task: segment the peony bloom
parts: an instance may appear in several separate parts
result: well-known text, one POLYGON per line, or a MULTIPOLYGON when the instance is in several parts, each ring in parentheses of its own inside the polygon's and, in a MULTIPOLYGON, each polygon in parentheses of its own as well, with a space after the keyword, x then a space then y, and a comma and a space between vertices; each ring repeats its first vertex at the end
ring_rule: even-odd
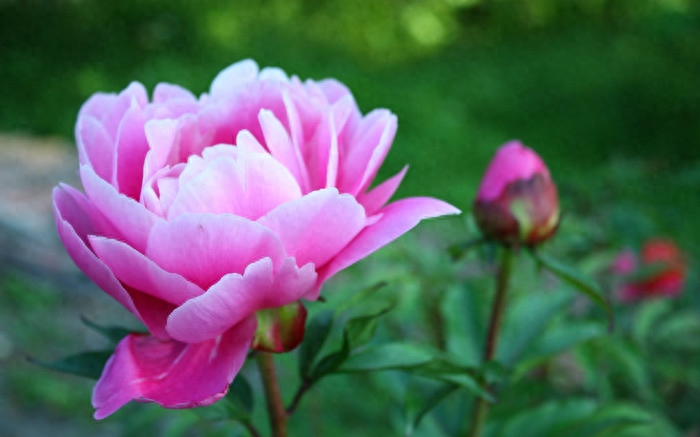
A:
POLYGON ((64 184, 54 189, 54 209, 58 233, 70 256, 85 274, 144 323, 150 334, 130 334, 120 342, 93 390, 95 418, 105 418, 131 400, 151 401, 172 409, 210 404, 223 396, 242 365, 250 346, 280 352, 296 347, 303 336, 304 307, 300 300, 316 300, 325 280, 408 231, 422 219, 460 212, 456 208, 436 199, 414 197, 386 204, 401 182, 407 168, 374 188, 369 188, 392 143, 397 125, 396 115, 382 108, 362 116, 348 88, 333 79, 303 82, 275 68, 259 69, 248 59, 226 68, 214 79, 209 92, 198 98, 178 85, 158 84, 150 101, 142 84, 132 83, 121 94, 95 94, 81 107, 75 131, 84 193, 64 184))
POLYGON ((622 281, 617 290, 617 296, 623 303, 657 297, 670 297, 680 294, 684 286, 686 267, 682 253, 671 240, 655 239, 644 243, 639 261, 635 252, 627 249, 620 253, 614 261, 612 268, 613 272, 623 277, 622 281))
POLYGON ((478 226, 486 236, 509 245, 535 245, 549 238, 556 231, 559 221, 559 205, 556 187, 545 164, 537 154, 518 141, 512 141, 501 146, 488 167, 482 180, 473 207, 478 226))

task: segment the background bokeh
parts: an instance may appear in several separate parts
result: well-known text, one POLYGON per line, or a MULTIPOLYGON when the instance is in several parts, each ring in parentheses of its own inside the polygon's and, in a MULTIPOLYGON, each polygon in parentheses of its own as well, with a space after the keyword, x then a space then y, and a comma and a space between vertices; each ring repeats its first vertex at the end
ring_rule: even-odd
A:
MULTIPOLYGON (((348 85, 363 111, 387 106, 399 116, 399 132, 379 179, 396 173, 406 162, 412 166, 397 196, 428 195, 443 198, 468 212, 479 178, 497 146, 515 137, 543 156, 560 188, 570 252, 579 256, 592 250, 615 250, 656 235, 674 239, 693 260, 700 252, 697 227, 700 205, 700 4, 690 0, 413 0, 331 1, 313 0, 215 1, 155 0, 0 0, 0 160, 0 180, 3 186, 0 215, 0 436, 64 435, 152 435, 154 420, 162 434, 175 435, 183 416, 140 405, 119 416, 130 420, 91 421, 89 401, 91 381, 52 373, 26 362, 26 356, 49 360, 100 344, 79 322, 80 314, 117 323, 133 323, 72 269, 51 228, 50 187, 61 181, 74 182, 77 163, 71 142, 78 107, 95 91, 117 92, 136 79, 150 90, 161 81, 180 84, 198 93, 205 92, 216 73, 239 59, 251 57, 262 66, 277 66, 303 79, 334 77, 348 85)), ((367 435, 354 413, 325 419, 327 436, 335 429, 367 435)), ((435 232, 454 236, 463 218, 432 227, 435 232)), ((322 415, 323 402, 310 402, 311 414, 322 415)), ((700 306, 696 289, 685 302, 700 306)), ((337 280, 340 289, 349 280, 344 276, 337 280)), ((380 401, 363 406, 382 408, 380 401)))

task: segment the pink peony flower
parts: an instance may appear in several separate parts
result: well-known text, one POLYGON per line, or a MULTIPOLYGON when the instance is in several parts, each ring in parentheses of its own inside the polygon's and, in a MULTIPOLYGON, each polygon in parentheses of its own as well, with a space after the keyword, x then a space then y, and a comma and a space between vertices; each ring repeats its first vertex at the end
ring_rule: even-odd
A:
POLYGON ((484 234, 489 237, 508 245, 534 245, 546 240, 556 231, 559 221, 559 205, 556 187, 545 164, 534 151, 524 146, 518 141, 512 141, 501 146, 489 165, 483 178, 473 207, 477 223, 484 234))
POLYGON ((637 260, 637 255, 628 248, 620 253, 614 261, 612 268, 613 272, 621 276, 622 281, 616 292, 618 299, 623 302, 630 302, 659 297, 672 297, 681 293, 685 284, 686 266, 683 255, 673 241, 662 239, 654 239, 646 242, 642 248, 641 259, 637 260))
POLYGON ((369 188, 392 143, 397 125, 396 115, 382 108, 362 116, 348 88, 333 79, 303 82, 275 68, 259 69, 253 61, 245 60, 228 67, 215 78, 208 93, 198 98, 179 86, 159 83, 150 102, 143 86, 134 82, 119 94, 95 94, 81 108, 75 128, 84 193, 64 184, 54 189, 54 209, 58 233, 70 256, 85 274, 144 323, 150 334, 131 334, 120 342, 93 391, 95 418, 105 418, 131 400, 155 402, 167 408, 184 408, 210 404, 223 396, 242 365, 252 343, 263 350, 288 351, 301 341, 305 310, 299 300, 316 300, 323 283, 337 272, 362 259, 414 227, 422 219, 460 212, 455 208, 437 199, 414 197, 387 204, 406 173, 406 169, 376 187, 369 188))

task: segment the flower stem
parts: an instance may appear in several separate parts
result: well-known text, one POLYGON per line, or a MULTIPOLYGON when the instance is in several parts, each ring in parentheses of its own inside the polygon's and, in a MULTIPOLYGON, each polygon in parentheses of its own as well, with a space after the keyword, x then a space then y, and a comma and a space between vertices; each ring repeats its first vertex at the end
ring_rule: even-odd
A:
POLYGON ((270 423, 273 437, 287 437, 287 415, 282 401, 281 394, 277 378, 273 357, 271 353, 263 352, 257 353, 257 362, 263 384, 270 423))
MULTIPOLYGON (((485 364, 494 358, 503 315, 506 303, 506 296, 512 268, 513 252, 512 248, 504 247, 502 251, 500 263, 496 279, 496 295, 494 299, 488 330, 483 359, 483 363, 485 364)), ((473 413, 473 417, 469 437, 480 437, 488 415, 490 405, 488 401, 482 397, 477 400, 473 413)), ((485 380, 484 383, 484 389, 488 390, 485 380)))

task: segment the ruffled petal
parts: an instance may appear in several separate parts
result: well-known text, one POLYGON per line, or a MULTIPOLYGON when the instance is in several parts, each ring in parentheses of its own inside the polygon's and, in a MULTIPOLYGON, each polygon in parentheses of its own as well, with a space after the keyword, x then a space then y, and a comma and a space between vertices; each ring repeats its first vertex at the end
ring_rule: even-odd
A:
POLYGON ((232 146, 222 146, 236 152, 235 159, 225 156, 218 157, 207 163, 205 168, 195 177, 183 184, 188 175, 183 175, 179 191, 168 212, 169 221, 183 213, 229 213, 254 220, 281 204, 301 197, 301 191, 294 177, 285 167, 268 154, 246 152, 242 150, 238 151, 232 146))
POLYGON ((381 217, 376 223, 367 227, 325 267, 318 271, 319 277, 317 284, 317 292, 322 283, 339 271, 353 264, 379 249, 405 233, 417 225, 421 220, 444 215, 461 213, 458 209, 442 201, 436 199, 423 197, 414 197, 400 200, 392 203, 380 210, 381 217))
POLYGON ((221 215, 205 214, 184 214, 169 222, 159 222, 154 226, 148 241, 148 245, 145 255, 166 271, 177 273, 206 290, 227 274, 232 273, 242 274, 248 265, 265 257, 270 257, 276 267, 284 259, 284 250, 277 236, 264 226, 244 218, 226 214, 221 215))
POLYGON ((92 403, 96 410, 94 417, 100 419, 107 417, 132 400, 158 403, 165 408, 186 408, 209 405, 225 395, 231 383, 243 364, 256 327, 255 317, 250 317, 216 339, 204 343, 188 344, 175 341, 163 341, 150 336, 134 334, 125 337, 118 345, 113 356, 108 361, 94 389, 92 403))
POLYGON ((308 264, 300 269, 296 266, 296 261, 292 258, 286 258, 278 272, 274 273, 272 261, 267 257, 248 266, 243 274, 230 274, 225 276, 202 295, 188 301, 173 311, 167 322, 167 332, 178 340, 192 343, 205 341, 216 337, 228 329, 261 309, 280 307, 298 300, 312 289, 316 280, 316 273, 312 264, 308 264))
POLYGON ((316 191, 294 201, 282 204, 257 221, 262 224, 278 235, 283 244, 288 256, 294 256, 300 266, 309 262, 313 263, 318 267, 322 266, 348 244, 365 226, 366 218, 364 210, 351 195, 339 194, 335 187, 316 191))

